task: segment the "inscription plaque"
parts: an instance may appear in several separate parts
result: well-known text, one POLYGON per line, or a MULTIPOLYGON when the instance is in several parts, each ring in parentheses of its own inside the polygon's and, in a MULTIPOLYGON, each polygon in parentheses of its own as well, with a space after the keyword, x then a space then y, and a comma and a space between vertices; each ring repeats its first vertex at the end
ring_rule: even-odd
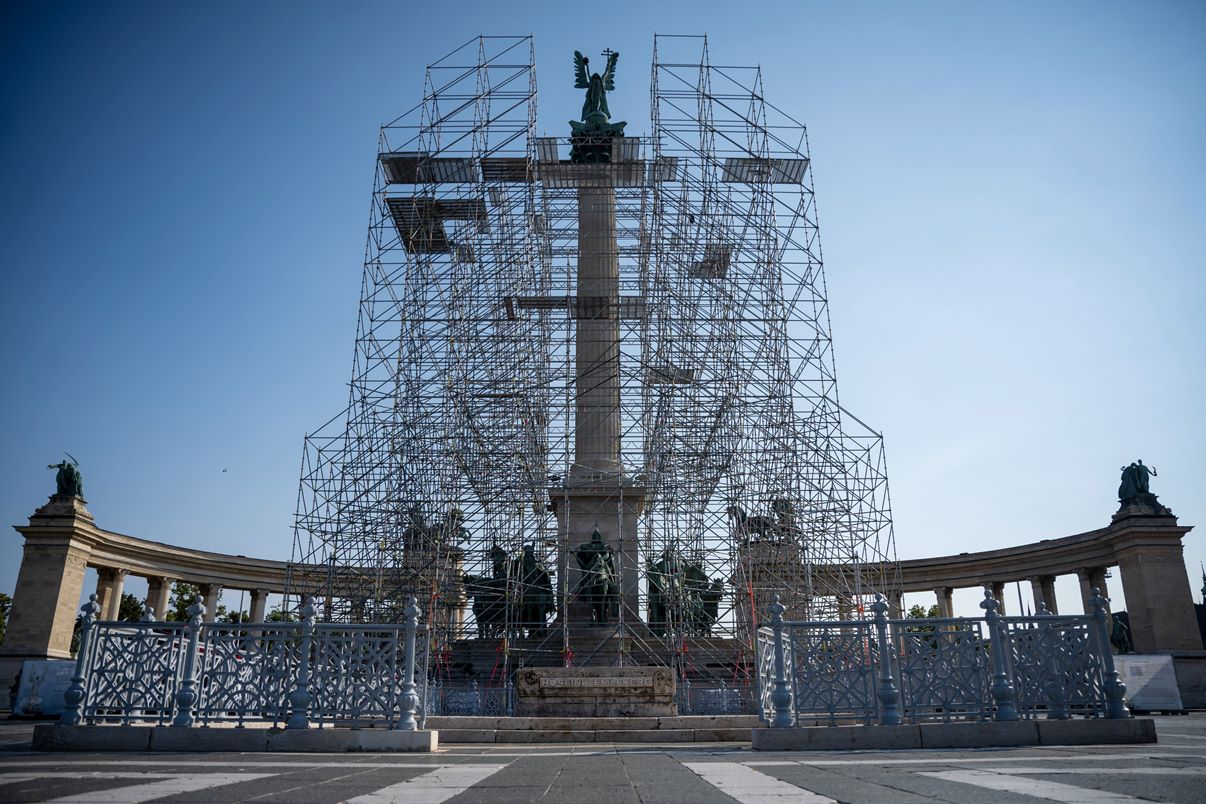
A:
POLYGON ((674 698, 676 683, 673 671, 667 667, 596 667, 574 668, 528 668, 516 672, 516 716, 577 716, 586 717, 663 716, 678 714, 674 698))

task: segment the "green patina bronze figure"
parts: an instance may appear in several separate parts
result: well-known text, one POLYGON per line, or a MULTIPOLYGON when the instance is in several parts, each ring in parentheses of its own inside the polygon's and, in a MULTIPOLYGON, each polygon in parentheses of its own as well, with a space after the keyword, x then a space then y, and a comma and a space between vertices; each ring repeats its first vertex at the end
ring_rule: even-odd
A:
POLYGON ((47 469, 57 469, 56 478, 56 496, 69 498, 74 497, 83 498, 82 476, 78 469, 78 464, 74 462, 62 461, 57 464, 49 465, 47 469))
POLYGON ((1158 476, 1155 468, 1144 465, 1141 459, 1121 469, 1122 474, 1118 495, 1120 501, 1125 501, 1134 498, 1142 498, 1151 494, 1150 489, 1150 476, 1158 476))
POLYGON ((594 621, 598 623, 608 622, 616 613, 619 595, 613 548, 605 543, 597 526, 593 529, 591 541, 583 544, 573 552, 582 573, 576 591, 591 607, 594 621))
POLYGON ((576 50, 574 56, 575 72, 575 88, 587 90, 582 110, 582 121, 570 121, 571 131, 571 161, 577 163, 607 163, 611 161, 611 142, 613 138, 622 137, 626 122, 611 123, 606 93, 615 89, 614 76, 619 53, 606 51, 607 65, 603 73, 590 74, 588 70, 589 59, 576 50))

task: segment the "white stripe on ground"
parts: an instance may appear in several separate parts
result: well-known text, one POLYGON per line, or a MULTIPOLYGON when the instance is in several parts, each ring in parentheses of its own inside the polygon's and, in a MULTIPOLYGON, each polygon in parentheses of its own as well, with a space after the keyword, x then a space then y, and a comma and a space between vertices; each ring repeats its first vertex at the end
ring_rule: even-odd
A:
MULTIPOLYGON (((188 793, 225 785, 253 781, 273 774, 206 773, 177 775, 147 784, 140 784, 52 799, 51 802, 119 802, 123 804, 136 804, 167 796, 188 793)), ((133 774, 86 774, 92 778, 132 778, 133 774)), ((52 776, 60 778, 69 775, 59 773, 52 776)))
MULTIPOLYGON (((411 762, 379 762, 373 763, 350 760, 343 762, 298 762, 230 760, 224 761, 189 760, 173 761, 165 759, 127 760, 90 760, 72 757, 70 764, 83 767, 100 766, 132 766, 158 768, 193 767, 221 767, 230 769, 253 768, 344 768, 352 767, 371 768, 433 768, 450 766, 458 763, 440 762, 419 763, 411 762)), ((21 768, 32 767, 62 767, 65 761, 28 761, 14 760, 21 768)))
POLYGON ((983 770, 954 770, 956 771, 923 772, 919 775, 971 785, 996 791, 1008 792, 1072 804, 1106 801, 1143 801, 1140 799, 1107 791, 1079 787, 1061 783, 1031 779, 983 770))
POLYGON ((969 757, 897 759, 861 759, 839 760, 807 759, 796 760, 797 764, 813 766, 887 765, 964 764, 976 764, 1014 762, 1020 763, 1039 762, 1064 762, 1077 763, 1093 761, 1108 761, 1131 760, 1141 761, 1155 759, 1203 759, 1201 754, 1176 754, 1162 753, 1157 754, 1056 754, 1044 756, 1014 757, 995 757, 989 756, 969 757))
POLYGON ((464 764, 434 769, 430 772, 398 784, 391 785, 368 794, 349 799, 347 804, 385 804, 392 802, 404 801, 408 804, 438 804, 463 792, 507 766, 496 764, 489 765, 464 764))
POLYGON ((835 800, 777 779, 740 763, 728 762, 699 762, 682 764, 725 794, 744 804, 787 804, 794 802, 813 804, 836 804, 835 800))
POLYGON ((979 769, 999 773, 1031 775, 1036 774, 1048 775, 1063 774, 1102 775, 1206 775, 1206 768, 1162 767, 1120 768, 1062 768, 1040 767, 1019 767, 997 768, 986 767, 979 769))

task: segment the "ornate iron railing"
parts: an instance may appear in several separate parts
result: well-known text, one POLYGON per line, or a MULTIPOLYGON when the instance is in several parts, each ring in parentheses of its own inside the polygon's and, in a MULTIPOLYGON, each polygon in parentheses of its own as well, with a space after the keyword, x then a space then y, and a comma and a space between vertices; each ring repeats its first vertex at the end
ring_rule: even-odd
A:
POLYGON ((783 607, 777 603, 771 607, 771 625, 760 628, 757 640, 760 717, 776 727, 821 723, 882 723, 967 720, 1065 719, 1074 716, 1121 718, 1130 717, 1124 701, 1125 689, 1115 670, 1105 625, 1107 600, 1094 589, 1090 614, 1079 616, 1051 615, 1043 605, 1034 617, 1003 617, 997 613, 999 604, 987 591, 981 605, 985 618, 886 619, 887 605, 878 594, 869 620, 807 622, 782 620, 783 607))
POLYGON ((184 727, 223 722, 284 724, 287 728, 380 725, 406 730, 416 729, 426 707, 427 628, 418 625, 418 609, 412 598, 403 623, 363 625, 315 623, 315 608, 309 600, 301 607, 301 622, 232 624, 203 622, 205 607, 197 601, 190 607, 188 623, 148 621, 135 623, 95 621, 99 607, 94 594, 84 608, 75 675, 65 697, 64 724, 97 723, 143 723, 184 727))

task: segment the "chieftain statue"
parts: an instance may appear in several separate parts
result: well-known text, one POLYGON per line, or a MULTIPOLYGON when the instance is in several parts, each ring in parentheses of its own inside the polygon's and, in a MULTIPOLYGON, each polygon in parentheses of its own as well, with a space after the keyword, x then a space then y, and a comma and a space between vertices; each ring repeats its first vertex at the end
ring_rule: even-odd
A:
POLYGON ((681 628, 686 636, 709 636, 718 618, 719 603, 723 595, 723 581, 709 579, 701 564, 683 560, 671 549, 665 549, 658 562, 646 562, 646 573, 649 584, 649 624, 654 633, 663 637, 668 635, 673 628, 681 628))
POLYGON ((590 74, 588 69, 589 59, 576 50, 574 54, 575 76, 575 88, 587 90, 583 105, 581 121, 570 121, 571 131, 571 161, 577 163, 606 163, 611 161, 611 142, 613 138, 623 137, 625 122, 611 123, 606 93, 615 89, 614 78, 616 64, 619 56, 618 52, 605 51, 607 63, 603 73, 590 74))
POLYGON ((64 460, 57 464, 48 465, 47 469, 57 469, 56 478, 56 497, 64 498, 83 497, 82 476, 78 469, 78 464, 73 457, 70 461, 64 460))
POLYGON ((573 553, 582 572, 576 591, 591 607, 594 621, 598 623, 608 622, 614 615, 619 594, 613 548, 605 543, 597 524, 592 533, 592 540, 581 545, 573 553))

